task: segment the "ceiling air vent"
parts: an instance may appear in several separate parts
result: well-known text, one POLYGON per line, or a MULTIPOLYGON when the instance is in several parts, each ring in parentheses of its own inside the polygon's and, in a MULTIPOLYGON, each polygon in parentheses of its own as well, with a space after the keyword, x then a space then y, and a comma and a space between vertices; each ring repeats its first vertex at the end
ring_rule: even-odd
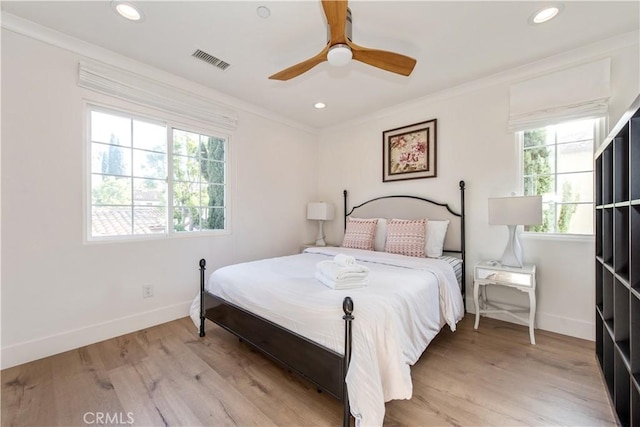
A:
POLYGON ((230 64, 220 59, 201 50, 197 49, 192 55, 192 56, 210 64, 224 71, 225 70, 230 67, 230 64))

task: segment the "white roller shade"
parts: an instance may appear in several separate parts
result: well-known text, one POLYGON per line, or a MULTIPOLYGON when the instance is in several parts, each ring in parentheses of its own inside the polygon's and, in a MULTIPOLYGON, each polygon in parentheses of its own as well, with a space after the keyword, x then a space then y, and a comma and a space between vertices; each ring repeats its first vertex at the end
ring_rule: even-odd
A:
POLYGON ((84 61, 79 64, 78 86, 139 104, 159 109, 180 116, 214 125, 220 127, 233 130, 237 127, 238 113, 207 98, 126 70, 91 61, 84 61))
POLYGON ((514 132, 528 130, 542 127, 564 121, 588 118, 602 117, 608 113, 608 100, 610 96, 610 75, 611 59, 607 58, 602 60, 578 66, 512 85, 510 89, 510 106, 508 126, 508 132, 514 132))

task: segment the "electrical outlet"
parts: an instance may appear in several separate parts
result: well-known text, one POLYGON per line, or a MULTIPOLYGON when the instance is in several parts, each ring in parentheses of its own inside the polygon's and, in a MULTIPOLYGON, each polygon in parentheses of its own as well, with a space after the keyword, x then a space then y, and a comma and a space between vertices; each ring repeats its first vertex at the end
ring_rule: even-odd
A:
POLYGON ((146 298, 153 297, 154 293, 153 292, 153 285, 143 285, 142 289, 143 291, 143 298, 146 298))

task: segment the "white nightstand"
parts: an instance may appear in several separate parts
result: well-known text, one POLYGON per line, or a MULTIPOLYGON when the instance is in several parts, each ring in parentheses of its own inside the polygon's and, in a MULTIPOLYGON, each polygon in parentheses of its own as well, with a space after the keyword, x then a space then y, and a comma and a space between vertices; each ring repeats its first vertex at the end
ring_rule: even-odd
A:
POLYGON ((536 266, 529 264, 525 265, 521 268, 502 266, 499 262, 489 261, 483 261, 475 266, 474 273, 474 300, 476 313, 474 329, 478 329, 481 314, 494 313, 503 313, 508 314, 524 323, 528 323, 531 344, 535 344, 534 330, 534 326, 536 307, 536 297, 535 293, 536 285, 536 266), (487 301, 486 292, 486 288, 483 289, 481 302, 479 299, 479 287, 487 285, 497 285, 515 288, 520 291, 528 293, 530 303, 528 320, 517 315, 514 313, 526 312, 526 310, 509 310, 487 301), (491 306, 491 310, 486 308, 491 306), (480 307, 482 301, 482 310, 480 307))

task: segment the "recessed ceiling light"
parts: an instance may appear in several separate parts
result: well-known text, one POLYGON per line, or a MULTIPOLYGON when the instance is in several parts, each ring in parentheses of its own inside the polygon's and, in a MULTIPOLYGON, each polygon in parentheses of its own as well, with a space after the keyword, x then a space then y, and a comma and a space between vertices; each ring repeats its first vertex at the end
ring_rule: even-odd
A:
POLYGON ((318 102, 314 104, 314 107, 317 109, 322 109, 326 107, 326 104, 321 102, 318 102))
POLYGON ((552 19, 557 16, 562 9, 562 5, 552 5, 539 10, 530 17, 529 22, 533 24, 540 24, 548 21, 552 19))
POLYGON ((111 1, 112 9, 116 11, 119 15, 131 21, 140 22, 144 20, 144 16, 140 9, 132 3, 124 1, 111 1))
POLYGON ((270 10, 268 7, 264 6, 259 6, 256 11, 257 11, 258 16, 264 19, 268 18, 270 15, 270 10))

